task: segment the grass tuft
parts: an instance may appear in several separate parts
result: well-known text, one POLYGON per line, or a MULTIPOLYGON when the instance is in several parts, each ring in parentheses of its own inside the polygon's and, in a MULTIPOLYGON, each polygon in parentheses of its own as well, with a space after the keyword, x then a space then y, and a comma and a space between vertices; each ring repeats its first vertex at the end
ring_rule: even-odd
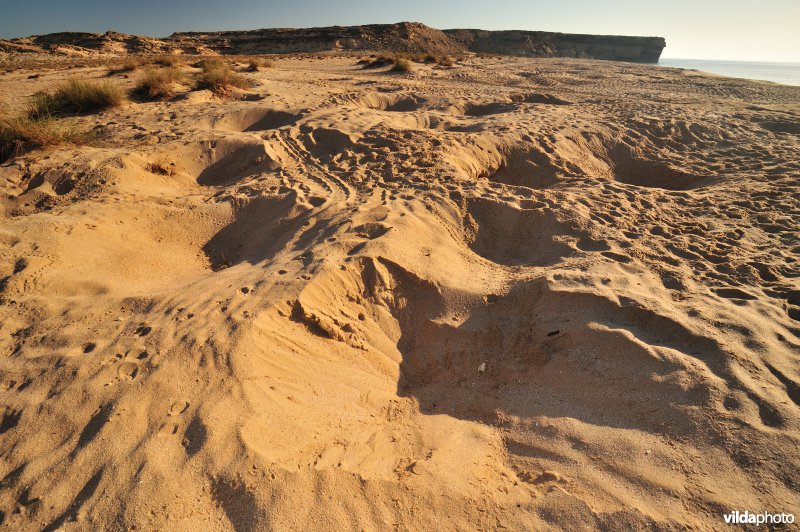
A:
POLYGON ((151 68, 147 69, 133 91, 134 94, 140 97, 153 100, 168 98, 175 94, 176 86, 186 80, 186 73, 176 67, 170 67, 159 69, 151 68))
POLYGON ((70 79, 57 86, 54 92, 40 92, 33 95, 29 103, 28 116, 32 119, 41 119, 94 112, 120 106, 125 100, 124 92, 119 86, 108 81, 97 82, 74 79, 70 79))
POLYGON ((453 59, 446 55, 440 55, 429 53, 418 53, 414 54, 404 53, 392 55, 383 54, 362 59, 357 63, 366 69, 379 68, 391 65, 392 71, 399 72, 408 72, 412 70, 412 62, 421 63, 434 64, 447 67, 451 67, 454 63, 453 59))
POLYGON ((111 76, 114 75, 134 71, 140 68, 144 63, 143 59, 138 57, 128 57, 123 60, 119 65, 110 69, 109 70, 107 75, 111 76))
POLYGON ((197 85, 198 89, 208 89, 218 96, 223 96, 228 95, 233 88, 237 88, 244 89, 252 87, 252 81, 234 72, 228 64, 221 61, 217 63, 203 64, 203 72, 199 75, 197 85))
POLYGON ((183 64, 184 58, 181 56, 174 54, 163 54, 155 57, 153 62, 161 66, 168 67, 174 67, 183 64))
POLYGON ((0 162, 4 162, 10 158, 15 157, 33 149, 50 147, 62 144, 80 144, 85 142, 89 136, 73 127, 53 119, 36 120, 22 116, 11 116, 3 114, 0 117, 0 162))
POLYGON ((246 69, 246 71, 252 72, 256 72, 264 68, 270 68, 274 65, 271 61, 263 58, 251 58, 248 62, 246 69))
POLYGON ((359 61, 359 64, 362 64, 364 68, 368 69, 384 67, 393 64, 397 60, 396 56, 382 54, 380 55, 359 61))
POLYGON ((412 68, 411 62, 407 59, 401 58, 395 59, 395 61, 391 69, 392 72, 404 73, 411 72, 412 68))
POLYGON ((228 63, 220 57, 212 56, 214 57, 207 57, 203 58, 196 62, 193 66, 197 68, 201 68, 204 72, 205 71, 220 69, 228 67, 228 63))

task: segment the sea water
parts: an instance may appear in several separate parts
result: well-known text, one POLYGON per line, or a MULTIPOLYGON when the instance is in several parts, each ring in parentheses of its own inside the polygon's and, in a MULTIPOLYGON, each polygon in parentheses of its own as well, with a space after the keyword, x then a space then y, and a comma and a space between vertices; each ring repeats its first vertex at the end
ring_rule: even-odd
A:
POLYGON ((659 66, 687 68, 732 77, 770 81, 782 84, 800 86, 800 63, 794 63, 735 61, 688 59, 661 58, 658 63, 659 66))

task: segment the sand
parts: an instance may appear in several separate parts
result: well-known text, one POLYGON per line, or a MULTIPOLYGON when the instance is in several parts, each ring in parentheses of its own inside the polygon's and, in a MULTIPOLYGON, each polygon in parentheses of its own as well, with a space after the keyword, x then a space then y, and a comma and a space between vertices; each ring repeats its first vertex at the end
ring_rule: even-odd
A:
MULTIPOLYGON (((226 100, 188 89, 169 102, 139 103, 74 120, 100 134, 100 144, 33 152, 0 166, 0 404, 0 522, 10 529, 264 530, 315 529, 721 529, 723 511, 800 511, 800 89, 648 66, 579 60, 469 58, 450 68, 420 64, 407 76, 359 68, 353 58, 279 60, 272 69, 248 75, 259 84, 226 100)), ((58 69, 0 75, 0 91, 12 107, 76 71, 58 69)), ((82 68, 82 78, 105 78, 104 68, 82 68)))

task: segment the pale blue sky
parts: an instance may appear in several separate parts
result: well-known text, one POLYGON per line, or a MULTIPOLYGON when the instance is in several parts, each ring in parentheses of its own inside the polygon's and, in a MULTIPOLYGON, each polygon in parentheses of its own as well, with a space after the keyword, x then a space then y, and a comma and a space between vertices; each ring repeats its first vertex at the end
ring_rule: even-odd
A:
POLYGON ((174 31, 244 29, 272 27, 299 27, 418 21, 437 28, 523 29, 581 33, 664 36, 668 42, 663 57, 800 62, 800 0, 707 0, 608 0, 493 0, 432 1, 408 0, 393 2, 350 0, 298 0, 287 2, 244 0, 143 0, 127 2, 115 0, 0 0, 0 37, 8 38, 61 31, 103 32, 108 29, 143 35, 166 36, 174 31))

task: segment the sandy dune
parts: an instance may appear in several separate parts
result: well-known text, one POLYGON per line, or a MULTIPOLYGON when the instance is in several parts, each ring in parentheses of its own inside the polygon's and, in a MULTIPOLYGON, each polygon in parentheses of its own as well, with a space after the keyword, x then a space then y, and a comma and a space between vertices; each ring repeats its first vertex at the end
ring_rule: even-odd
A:
MULTIPOLYGON (((239 99, 221 100, 201 91, 76 119, 106 140, 100 145, 32 153, 0 166, 0 403, 0 521, 9 529, 92 529, 183 530, 604 528, 721 529, 723 511, 800 511, 800 124, 800 89, 611 62, 472 58, 450 68, 418 65, 410 76, 357 68, 352 58, 281 60, 239 99)), ((71 73, 52 69, 31 80, 25 70, 0 76, 0 90, 12 106, 71 73)), ((102 78, 105 70, 88 68, 80 76, 102 78)))

